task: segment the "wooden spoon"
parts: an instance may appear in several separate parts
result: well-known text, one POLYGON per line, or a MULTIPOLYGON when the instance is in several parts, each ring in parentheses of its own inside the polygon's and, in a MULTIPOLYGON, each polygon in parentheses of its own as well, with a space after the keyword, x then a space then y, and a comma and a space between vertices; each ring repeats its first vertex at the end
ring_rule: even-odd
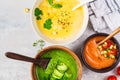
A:
POLYGON ((77 9, 83 5, 92 1, 94 0, 81 0, 81 2, 77 5, 72 8, 72 12, 73 11, 77 9))
POLYGON ((20 60, 22 61, 31 62, 44 68, 44 70, 47 66, 50 60, 50 58, 44 58, 36 59, 25 56, 11 52, 7 52, 5 53, 6 57, 13 59, 20 60))
POLYGON ((97 44, 99 45, 103 43, 114 36, 115 35, 120 32, 120 27, 119 27, 110 34, 108 35, 110 36, 108 36, 104 39, 97 44))

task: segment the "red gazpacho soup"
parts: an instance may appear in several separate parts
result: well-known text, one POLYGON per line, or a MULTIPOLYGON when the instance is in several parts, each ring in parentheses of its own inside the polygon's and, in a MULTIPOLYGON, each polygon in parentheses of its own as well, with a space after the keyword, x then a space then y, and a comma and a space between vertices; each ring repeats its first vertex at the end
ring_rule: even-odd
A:
POLYGON ((96 36, 94 37, 87 41, 87 42, 84 49, 84 56, 85 60, 89 66, 91 66, 93 68, 97 69, 101 69, 109 67, 115 62, 117 54, 117 47, 115 43, 111 40, 107 40, 107 41, 100 45, 96 44, 100 41, 102 40, 107 36, 96 36))

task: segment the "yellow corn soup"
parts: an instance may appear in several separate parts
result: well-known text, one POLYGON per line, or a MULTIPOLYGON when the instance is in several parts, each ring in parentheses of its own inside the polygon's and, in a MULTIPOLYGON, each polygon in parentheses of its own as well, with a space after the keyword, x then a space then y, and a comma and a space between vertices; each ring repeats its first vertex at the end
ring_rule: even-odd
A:
POLYGON ((78 0, 42 0, 38 6, 36 7, 39 8, 42 12, 41 19, 39 20, 36 19, 37 26, 40 32, 45 36, 52 40, 60 40, 58 41, 62 40, 60 41, 67 39, 68 39, 74 36, 78 33, 79 33, 80 30, 82 26, 83 22, 84 15, 83 8, 84 7, 81 7, 73 11, 72 12, 72 8, 76 5, 80 3, 78 0), (49 28, 50 26, 51 24, 51 28, 48 29, 44 27, 45 25, 46 20, 48 20, 48 19, 52 21, 51 22, 49 25, 49 20, 48 22, 49 28), (55 4, 60 4, 56 6, 58 7, 56 8, 54 7, 57 7, 53 5, 55 4), (53 2, 48 2, 51 1, 53 2))

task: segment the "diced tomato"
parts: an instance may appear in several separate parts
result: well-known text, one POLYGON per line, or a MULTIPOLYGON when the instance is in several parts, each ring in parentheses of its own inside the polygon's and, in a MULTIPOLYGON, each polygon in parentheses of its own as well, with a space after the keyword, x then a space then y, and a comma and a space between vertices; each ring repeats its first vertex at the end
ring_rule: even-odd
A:
POLYGON ((102 48, 102 51, 107 51, 107 55, 108 57, 112 56, 116 57, 117 55, 117 49, 113 48, 114 47, 114 43, 110 40, 107 40, 106 42, 99 46, 103 47, 102 48))
POLYGON ((108 51, 107 54, 109 57, 111 54, 115 56, 117 56, 117 50, 116 49, 112 49, 109 53, 108 51))
POLYGON ((111 55, 112 54, 115 56, 117 56, 117 49, 112 49, 111 51, 111 55))
POLYGON ((107 44, 105 46, 103 43, 102 48, 104 50, 108 48, 112 45, 114 44, 109 40, 106 41, 107 44))
POLYGON ((111 55, 111 51, 106 53, 108 54, 106 55, 110 56, 111 55))
POLYGON ((107 47, 111 47, 109 46, 113 45, 112 41, 108 40, 106 41, 107 43, 107 47))

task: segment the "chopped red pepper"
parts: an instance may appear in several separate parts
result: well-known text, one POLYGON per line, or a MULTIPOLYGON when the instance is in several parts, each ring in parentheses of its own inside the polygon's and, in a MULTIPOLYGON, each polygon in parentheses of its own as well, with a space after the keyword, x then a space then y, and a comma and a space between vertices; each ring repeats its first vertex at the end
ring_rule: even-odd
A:
POLYGON ((117 56, 117 49, 112 49, 111 51, 111 55, 112 54, 115 56, 117 56))
POLYGON ((113 45, 112 41, 108 40, 106 41, 107 43, 107 47, 111 47, 109 46, 113 45))
POLYGON ((108 46, 107 45, 103 45, 102 48, 104 50, 108 48, 108 46))

